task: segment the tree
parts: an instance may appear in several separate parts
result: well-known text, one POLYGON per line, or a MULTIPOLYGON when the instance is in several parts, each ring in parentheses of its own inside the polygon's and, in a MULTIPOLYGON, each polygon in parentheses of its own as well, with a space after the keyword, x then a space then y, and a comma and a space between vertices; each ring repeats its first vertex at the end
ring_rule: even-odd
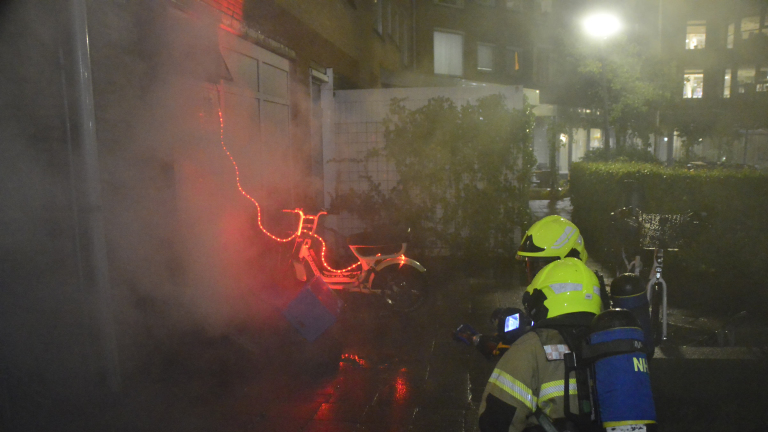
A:
POLYGON ((569 127, 587 127, 602 128, 602 114, 607 110, 609 124, 615 132, 617 148, 621 148, 637 139, 644 143, 647 149, 651 144, 651 136, 663 133, 658 114, 672 104, 679 85, 674 65, 663 61, 653 52, 646 50, 622 37, 618 36, 611 40, 596 43, 575 38, 563 38, 558 58, 558 69, 564 71, 557 92, 558 99, 563 106, 584 108, 601 115, 584 116, 569 127))
POLYGON ((431 99, 421 108, 411 110, 405 107, 402 99, 393 99, 384 122, 386 145, 370 152, 364 159, 366 165, 384 159, 393 164, 398 176, 397 186, 385 191, 368 174, 369 188, 365 191, 344 191, 335 195, 333 202, 338 209, 350 212, 364 222, 370 230, 397 225, 414 228, 412 242, 419 248, 442 248, 452 255, 482 259, 497 256, 512 257, 516 252, 515 227, 526 227, 530 221, 528 198, 532 170, 536 163, 532 148, 534 117, 531 106, 526 103, 524 109, 508 109, 501 94, 481 98, 474 104, 456 105, 451 99, 440 97, 431 99))

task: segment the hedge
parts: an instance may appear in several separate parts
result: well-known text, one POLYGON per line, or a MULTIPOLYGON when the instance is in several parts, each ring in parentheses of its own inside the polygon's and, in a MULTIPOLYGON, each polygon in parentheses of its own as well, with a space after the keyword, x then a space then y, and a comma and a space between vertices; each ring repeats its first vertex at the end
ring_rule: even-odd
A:
MULTIPOLYGON (((647 213, 678 214, 693 211, 704 215, 702 226, 693 234, 687 236, 686 241, 679 250, 665 254, 664 276, 669 286, 670 301, 680 307, 729 313, 745 310, 764 312, 768 309, 768 174, 752 170, 728 170, 722 169, 694 171, 651 164, 623 163, 576 163, 571 170, 570 191, 573 208, 572 220, 582 231, 590 256, 610 268, 618 259, 615 231, 611 230, 610 213, 631 203, 633 189, 640 200, 635 202, 640 210, 647 213)), ((642 259, 646 266, 642 276, 647 276, 651 256, 646 252, 642 259)))

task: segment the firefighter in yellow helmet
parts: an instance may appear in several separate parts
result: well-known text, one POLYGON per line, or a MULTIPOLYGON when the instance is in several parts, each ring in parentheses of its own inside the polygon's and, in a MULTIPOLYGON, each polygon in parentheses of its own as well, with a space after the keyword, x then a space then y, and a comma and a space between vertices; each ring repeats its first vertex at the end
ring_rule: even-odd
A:
MULTIPOLYGON (((523 298, 525 309, 535 323, 532 330, 521 337, 509 348, 499 361, 489 380, 481 401, 479 422, 481 432, 497 432, 542 430, 540 423, 552 422, 558 430, 565 430, 564 398, 565 374, 564 353, 570 351, 569 346, 586 337, 591 321, 602 309, 598 278, 581 260, 571 257, 567 257, 550 263, 541 269, 527 288, 523 298)), ((569 379, 570 407, 577 407, 581 404, 576 393, 576 379, 569 379)))
POLYGON ((550 215, 534 223, 525 234, 517 253, 517 258, 525 261, 529 284, 541 268, 554 261, 568 257, 575 257, 586 263, 588 256, 580 231, 572 222, 558 215, 550 215))
MULTIPOLYGON (((516 258, 525 261, 527 278, 529 284, 541 269, 551 262, 568 257, 574 257, 586 263, 588 257, 583 238, 577 226, 567 219, 557 215, 550 215, 534 223, 525 234, 517 253, 516 258)), ((603 276, 599 272, 595 271, 599 284, 603 306, 608 309, 609 299, 603 276)))

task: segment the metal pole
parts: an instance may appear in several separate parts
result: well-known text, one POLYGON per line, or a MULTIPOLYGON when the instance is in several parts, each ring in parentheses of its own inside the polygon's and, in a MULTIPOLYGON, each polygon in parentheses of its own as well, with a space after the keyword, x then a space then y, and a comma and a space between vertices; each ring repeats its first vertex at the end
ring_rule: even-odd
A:
POLYGON ((749 136, 749 129, 747 129, 746 128, 743 143, 744 141, 743 150, 743 164, 746 165, 747 163, 748 144, 749 136))
MULTIPOLYGON (((601 64, 601 76, 600 76, 603 101, 603 148, 607 150, 610 146, 609 136, 609 120, 608 111, 609 107, 608 90, 605 68, 605 53, 603 52, 600 60, 601 64)), ((600 50, 605 50, 603 45, 600 50)))
POLYGON ((92 269, 92 282, 94 286, 96 317, 102 354, 108 383, 110 390, 117 392, 120 388, 120 379, 115 331, 114 327, 111 289, 109 281, 107 252, 100 185, 100 174, 96 134, 92 75, 90 59, 87 14, 85 0, 71 0, 73 46, 75 65, 76 104, 78 116, 77 123, 79 134, 84 181, 84 201, 83 218, 88 228, 87 239, 92 269))
POLYGON ((675 136, 673 133, 668 139, 666 142, 667 144, 666 146, 667 158, 666 162, 668 166, 672 166, 674 163, 674 144, 675 136))

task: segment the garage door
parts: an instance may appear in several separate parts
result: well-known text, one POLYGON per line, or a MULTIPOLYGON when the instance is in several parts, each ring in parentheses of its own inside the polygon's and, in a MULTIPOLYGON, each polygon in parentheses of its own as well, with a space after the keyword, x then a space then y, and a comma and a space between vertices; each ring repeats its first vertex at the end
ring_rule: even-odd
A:
POLYGON ((290 150, 289 61, 277 55, 252 44, 229 33, 222 31, 219 36, 221 51, 232 79, 222 83, 222 111, 225 123, 224 134, 225 143, 240 167, 241 183, 244 189, 261 203, 267 211, 293 207, 294 165, 290 150))

